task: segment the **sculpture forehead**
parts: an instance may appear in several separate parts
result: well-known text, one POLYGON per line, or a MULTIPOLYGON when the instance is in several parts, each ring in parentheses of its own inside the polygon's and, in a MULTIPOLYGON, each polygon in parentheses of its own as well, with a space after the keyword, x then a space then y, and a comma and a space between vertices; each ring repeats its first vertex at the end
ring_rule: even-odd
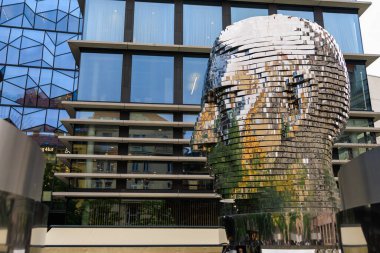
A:
MULTIPOLYGON (((331 64, 336 64, 340 70, 344 71, 345 67, 343 56, 337 44, 329 33, 317 24, 300 18, 280 15, 274 15, 270 16, 255 17, 243 20, 232 25, 226 28, 215 41, 210 58, 204 90, 205 93, 213 89, 226 85, 233 85, 231 81, 235 75, 247 75, 245 78, 255 72, 254 69, 265 68, 265 71, 278 70, 287 70, 292 71, 302 69, 306 69, 311 65, 310 56, 328 57, 320 60, 328 61, 331 64)), ((314 57, 314 60, 319 58, 314 57)))

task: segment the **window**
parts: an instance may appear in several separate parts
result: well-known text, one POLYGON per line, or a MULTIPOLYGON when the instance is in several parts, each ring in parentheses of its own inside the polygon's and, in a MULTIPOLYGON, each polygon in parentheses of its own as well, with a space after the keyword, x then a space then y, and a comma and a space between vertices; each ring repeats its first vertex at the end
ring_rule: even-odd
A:
POLYGON ((117 126, 108 126, 92 125, 89 125, 85 126, 75 126, 75 127, 74 131, 76 136, 90 136, 109 137, 119 137, 119 127, 117 126))
POLYGON ((314 12, 312 8, 303 8, 291 7, 287 7, 285 8, 281 8, 276 12, 279 14, 290 16, 297 17, 305 19, 312 21, 314 21, 314 12))
POLYGON ((222 29, 222 8, 218 6, 193 5, 185 4, 183 9, 184 13, 183 20, 183 44, 186 45, 208 46, 212 46, 212 45, 222 29))
POLYGON ((166 3, 138 2, 136 2, 135 5, 134 24, 133 41, 136 42, 147 43, 170 44, 174 44, 174 4, 166 3))
POLYGON ((261 16, 267 16, 268 14, 268 9, 264 8, 260 8, 242 7, 232 7, 231 10, 231 23, 234 23, 239 21, 245 19, 252 17, 261 16))
POLYGON ((132 60, 132 70, 131 93, 131 102, 152 103, 172 103, 173 101, 174 57, 159 56, 133 55, 132 60))
POLYGON ((165 113, 147 112, 131 112, 130 115, 130 120, 145 121, 173 121, 173 114, 165 113))
POLYGON ((119 112, 111 111, 77 111, 76 114, 76 118, 79 119, 96 119, 115 120, 119 120, 120 118, 120 114, 119 112))
POLYGON ((351 88, 351 110, 363 110, 372 111, 370 98, 367 78, 366 67, 364 64, 347 64, 347 68, 348 70, 351 88))
POLYGON ((129 137, 138 138, 173 138, 173 130, 172 128, 160 127, 129 127, 129 137))
POLYGON ((207 68, 208 58, 196 58, 184 57, 183 60, 183 104, 200 104, 201 100, 204 82, 206 72, 207 68))
POLYGON ((122 67, 123 55, 119 54, 86 53, 85 53, 81 53, 81 59, 80 74, 78 92, 78 100, 93 101, 99 101, 120 102, 121 94, 122 67))
POLYGON ((323 16, 325 29, 331 33, 339 45, 343 52, 352 53, 363 53, 363 49, 360 28, 358 15, 350 13, 325 12, 324 11, 323 16))
POLYGON ((115 0, 86 0, 85 20, 85 24, 83 36, 85 40, 110 41, 124 41, 124 34, 125 12, 126 6, 125 1, 115 0))

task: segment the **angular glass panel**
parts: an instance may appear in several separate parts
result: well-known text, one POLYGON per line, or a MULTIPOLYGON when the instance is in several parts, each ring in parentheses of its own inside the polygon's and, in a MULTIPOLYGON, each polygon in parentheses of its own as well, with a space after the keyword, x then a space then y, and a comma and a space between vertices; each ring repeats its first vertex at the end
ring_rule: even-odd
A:
POLYGON ((32 128, 43 125, 45 124, 46 112, 46 110, 41 110, 36 112, 28 114, 24 114, 22 124, 22 130, 24 130, 32 128))
POLYGON ((363 48, 360 28, 359 19, 357 14, 346 13, 330 12, 323 12, 323 16, 324 24, 325 29, 331 33, 337 42, 343 52, 350 53, 363 53, 363 48))
POLYGON ((183 18, 183 44, 186 45, 207 46, 211 46, 214 42, 216 38, 222 30, 222 10, 221 6, 217 6, 195 5, 185 4, 183 8, 184 15, 183 18))
POLYGON ((351 110, 363 110, 370 111, 372 110, 370 97, 366 70, 366 66, 362 64, 347 64, 347 70, 348 70, 351 87, 351 110))
POLYGON ((137 2, 135 4, 133 41, 136 42, 147 43, 170 44, 174 44, 174 4, 170 3, 137 2))
POLYGON ((6 106, 0 106, 0 119, 10 118, 9 117, 10 107, 6 106))
POLYGON ((83 53, 81 55, 81 61, 80 76, 78 92, 78 100, 93 101, 99 101, 120 102, 121 94, 122 63, 123 59, 123 54, 83 53))
MULTIPOLYGON (((0 23, 6 22, 15 18, 20 15, 22 15, 24 7, 24 4, 13 4, 15 5, 3 6, 1 8, 1 14, 0 23)), ((16 26, 21 26, 21 22, 17 22, 16 26)), ((21 21, 21 19, 19 20, 21 21)))
POLYGON ((297 17, 305 19, 312 21, 314 21, 314 12, 312 8, 304 8, 290 7, 282 8, 282 7, 276 12, 279 14, 290 16, 297 17))
POLYGON ((183 60, 183 104, 200 104, 202 95, 205 76, 207 67, 208 59, 206 58, 200 58, 184 57, 183 60))
POLYGON ((259 16, 266 16, 269 14, 267 8, 249 7, 231 7, 231 19, 232 23, 234 23, 247 18, 259 16))
MULTIPOLYGON (((117 0, 86 0, 85 20, 85 24, 83 36, 84 40, 111 41, 124 41, 124 30, 126 2, 117 0)), ((70 21, 72 18, 70 16, 70 21)))
POLYGON ((22 105, 24 102, 24 96, 25 90, 9 83, 7 82, 3 82, 3 87, 2 96, 17 103, 22 105))
POLYGON ((132 72, 131 95, 131 102, 152 103, 173 103, 174 67, 174 57, 159 56, 133 55, 132 60, 132 72))
POLYGON ((42 46, 36 46, 38 47, 34 47, 22 50, 20 56, 20 64, 27 64, 36 61, 41 60, 42 56, 42 52, 43 48, 42 46))

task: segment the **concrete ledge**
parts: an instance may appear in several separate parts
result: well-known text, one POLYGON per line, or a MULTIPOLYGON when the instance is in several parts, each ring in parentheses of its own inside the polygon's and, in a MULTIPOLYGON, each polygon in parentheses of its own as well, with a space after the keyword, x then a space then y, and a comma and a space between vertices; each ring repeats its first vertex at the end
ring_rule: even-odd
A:
POLYGON ((149 252, 158 252, 159 247, 167 248, 174 247, 178 248, 197 247, 217 247, 221 249, 222 244, 227 243, 225 231, 223 228, 138 228, 122 228, 76 227, 52 227, 47 234, 45 244, 45 248, 54 247, 70 247, 71 252, 78 252, 71 247, 91 247, 91 253, 94 247, 115 247, 119 246, 126 247, 139 247, 138 251, 125 251, 128 252, 145 252, 142 247, 154 247, 155 251, 146 251, 149 252))
POLYGON ((35 248, 31 250, 31 253, 74 253, 72 252, 79 253, 90 253, 88 252, 95 253, 218 253, 222 252, 222 246, 199 246, 197 247, 193 246, 179 247, 181 246, 171 247, 103 247, 97 246, 99 247, 46 247, 41 249, 35 248))

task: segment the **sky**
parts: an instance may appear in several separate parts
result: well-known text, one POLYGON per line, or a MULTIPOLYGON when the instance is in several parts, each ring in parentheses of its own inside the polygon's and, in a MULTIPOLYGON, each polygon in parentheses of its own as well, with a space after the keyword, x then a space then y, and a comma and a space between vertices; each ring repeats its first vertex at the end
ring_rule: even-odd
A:
MULTIPOLYGON (((363 38, 364 52, 368 54, 380 54, 380 0, 371 0, 372 4, 370 7, 360 18, 361 29, 363 38)), ((380 59, 379 59, 367 68, 367 73, 370 75, 380 76, 380 59)))

